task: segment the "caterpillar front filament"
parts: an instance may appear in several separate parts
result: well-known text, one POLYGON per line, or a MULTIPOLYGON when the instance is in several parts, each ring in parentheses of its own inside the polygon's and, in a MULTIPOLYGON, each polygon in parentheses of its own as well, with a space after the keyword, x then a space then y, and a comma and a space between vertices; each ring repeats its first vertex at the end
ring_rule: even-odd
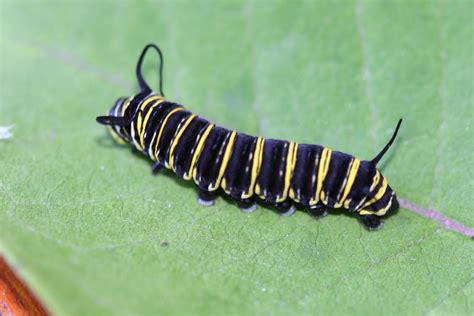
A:
POLYGON ((305 209, 315 216, 325 215, 327 207, 345 209, 355 214, 369 230, 380 228, 382 224, 380 217, 398 208, 397 196, 376 166, 396 138, 402 120, 400 119, 390 140, 373 160, 360 160, 351 155, 340 152, 315 144, 299 144, 289 141, 269 139, 243 134, 214 124, 190 112, 181 105, 165 100, 162 89, 163 56, 157 45, 149 44, 144 48, 137 63, 136 74, 141 91, 134 96, 119 98, 106 116, 98 116, 96 121, 107 126, 114 139, 119 143, 129 143, 155 162, 154 170, 164 167, 171 169, 179 178, 194 181, 198 188, 198 199, 202 205, 212 205, 217 191, 222 191, 237 203, 242 210, 249 212, 254 210, 256 199, 279 210, 284 216, 294 213, 295 205, 305 209), (160 56, 160 94, 153 92, 144 79, 141 71, 143 59, 150 48, 154 48, 160 56))

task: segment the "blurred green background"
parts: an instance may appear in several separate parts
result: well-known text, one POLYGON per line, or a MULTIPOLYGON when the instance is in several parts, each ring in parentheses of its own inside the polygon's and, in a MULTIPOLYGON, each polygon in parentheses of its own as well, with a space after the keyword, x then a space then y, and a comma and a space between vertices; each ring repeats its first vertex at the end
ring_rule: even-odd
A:
MULTIPOLYGON (((106 113, 117 97, 134 94, 137 90, 134 68, 139 52, 149 41, 159 44, 165 54, 165 96, 220 124, 247 133, 324 145, 368 160, 387 142, 399 117, 405 118, 398 141, 384 160, 383 171, 398 195, 421 207, 430 208, 473 228, 473 114, 474 106, 473 1, 210 1, 194 2, 70 1, 0 1, 0 126, 14 125, 12 140, 0 141, 0 250, 54 314, 283 314, 474 314, 474 242, 404 208, 386 221, 383 231, 367 233, 354 218, 336 213, 318 221, 301 212, 285 219, 265 208, 247 216, 221 197, 211 209, 197 206, 193 185, 175 179, 168 171, 152 177, 149 162, 114 144, 104 128, 95 123, 95 116, 106 113)), ((157 57, 150 55, 145 66, 145 76, 157 88, 157 57)))

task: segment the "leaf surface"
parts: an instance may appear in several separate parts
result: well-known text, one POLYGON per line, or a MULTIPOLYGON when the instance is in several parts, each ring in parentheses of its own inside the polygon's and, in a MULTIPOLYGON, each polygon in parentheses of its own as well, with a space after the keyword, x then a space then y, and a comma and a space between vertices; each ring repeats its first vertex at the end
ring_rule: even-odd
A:
MULTIPOLYGON (((369 234, 352 217, 336 213, 318 221, 301 212, 285 219, 262 207, 249 216, 221 197, 213 208, 203 208, 196 203, 194 185, 176 179, 168 171, 152 177, 149 162, 116 145, 94 117, 108 111, 117 97, 135 94, 137 87, 133 69, 141 48, 150 41, 159 44, 165 55, 165 95, 217 123, 246 133, 323 145, 370 160, 388 140, 399 117, 405 118, 399 138, 383 161, 383 172, 399 196, 421 207, 431 208, 469 227, 473 227, 473 110, 474 98, 473 5, 470 1, 363 2, 209 2, 116 3, 1 2, 0 126, 14 125, 12 139, 0 141, 0 250, 55 314, 227 314, 419 314, 474 313, 474 245, 471 239, 405 209, 386 221, 384 230, 369 234)), ((157 88, 157 59, 150 54, 145 63, 145 76, 157 88)))

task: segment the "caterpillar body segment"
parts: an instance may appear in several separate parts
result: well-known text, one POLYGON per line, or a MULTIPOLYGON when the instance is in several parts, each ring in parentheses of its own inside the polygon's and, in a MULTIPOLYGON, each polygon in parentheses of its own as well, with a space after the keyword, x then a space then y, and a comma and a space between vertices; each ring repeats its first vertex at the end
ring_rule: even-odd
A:
MULTIPOLYGON (((198 188, 198 200, 200 204, 208 206, 213 204, 216 192, 223 192, 238 204, 240 208, 246 212, 254 211, 257 198, 263 203, 274 207, 284 215, 294 214, 295 205, 305 208, 314 216, 325 216, 327 208, 342 208, 356 214, 365 227, 371 230, 380 228, 382 224, 380 217, 398 208, 396 195, 376 165, 393 142, 400 126, 401 119, 391 139, 378 155, 373 160, 360 160, 354 156, 314 144, 299 144, 291 141, 266 139, 241 133, 218 126, 188 111, 181 105, 166 100, 162 92, 162 85, 160 80, 160 94, 153 92, 146 83, 141 74, 141 65, 148 48, 156 48, 162 60, 162 54, 158 47, 150 44, 143 50, 137 65, 137 75, 139 84, 142 90, 137 95, 118 99, 107 116, 96 117, 98 122, 107 126, 114 139, 119 143, 128 143, 155 162, 153 170, 165 167, 171 170, 180 178, 194 182, 198 188)), ((160 76, 163 71, 160 63, 160 76)))

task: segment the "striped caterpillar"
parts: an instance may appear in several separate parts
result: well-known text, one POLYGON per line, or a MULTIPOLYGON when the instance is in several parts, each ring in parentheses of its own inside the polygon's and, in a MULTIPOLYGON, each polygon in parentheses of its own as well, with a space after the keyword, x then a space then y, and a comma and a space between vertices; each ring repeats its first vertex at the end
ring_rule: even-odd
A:
POLYGON ((154 161, 153 172, 163 167, 170 169, 180 178, 194 181, 198 188, 198 202, 206 206, 213 205, 216 193, 220 188, 245 212, 255 211, 257 197, 263 204, 273 207, 287 217, 295 212, 295 204, 315 216, 323 216, 327 214, 326 208, 342 208, 355 215, 367 229, 374 230, 383 227, 381 217, 399 208, 395 193, 388 184, 386 179, 377 168, 377 164, 395 140, 402 121, 400 119, 391 138, 377 156, 371 160, 360 160, 350 155, 315 144, 298 144, 294 142, 251 136, 218 126, 186 110, 183 106, 166 100, 162 91, 163 56, 157 45, 149 44, 143 49, 136 67, 136 74, 141 91, 134 96, 119 98, 106 116, 96 117, 97 122, 107 126, 114 139, 121 144, 129 143, 154 161), (144 79, 141 72, 143 60, 149 48, 154 48, 160 56, 160 94, 153 92, 144 79))

